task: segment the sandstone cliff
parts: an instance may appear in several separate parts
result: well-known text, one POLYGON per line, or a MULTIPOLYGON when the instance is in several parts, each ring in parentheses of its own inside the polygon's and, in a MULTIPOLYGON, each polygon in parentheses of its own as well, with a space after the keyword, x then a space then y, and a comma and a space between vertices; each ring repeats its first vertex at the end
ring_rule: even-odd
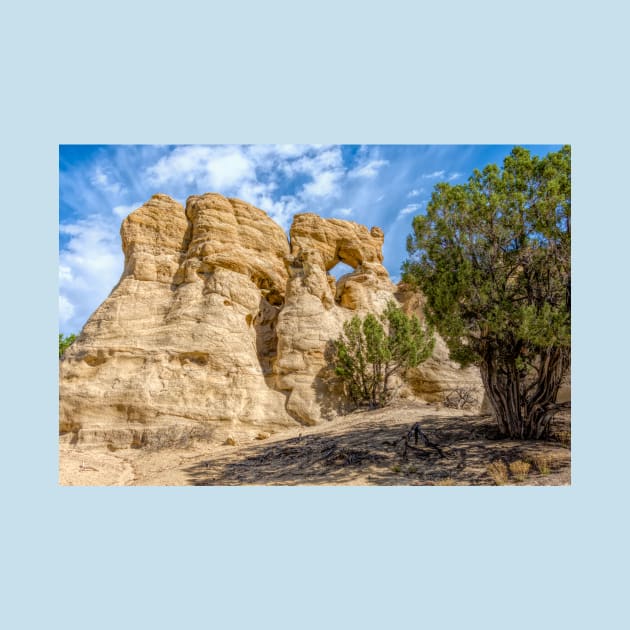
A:
MULTIPOLYGON (((60 431, 71 442, 108 444, 112 448, 184 444, 192 438, 223 440, 229 435, 243 436, 290 426, 311 425, 336 415, 340 401, 328 378, 330 374, 325 355, 328 342, 338 336, 345 321, 357 313, 380 312, 397 291, 382 263, 383 231, 347 221, 321 218, 311 213, 296 215, 288 236, 264 212, 240 200, 207 194, 188 198, 186 209, 166 195, 157 195, 126 218, 121 227, 125 264, 121 279, 104 303, 97 309, 60 363, 60 431), (337 281, 328 272, 341 260, 354 270, 337 281)), ((411 375, 409 383, 414 393, 435 398, 463 375, 442 355, 411 375)), ((464 382, 480 385, 477 373, 464 373, 464 382)), ((419 310, 411 297, 401 297, 408 310, 419 310)))

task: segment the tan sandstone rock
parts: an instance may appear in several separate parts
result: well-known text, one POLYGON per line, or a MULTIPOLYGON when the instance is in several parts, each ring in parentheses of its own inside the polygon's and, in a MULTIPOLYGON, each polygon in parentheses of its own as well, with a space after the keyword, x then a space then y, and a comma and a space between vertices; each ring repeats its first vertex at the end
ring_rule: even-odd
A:
POLYGON ((273 328, 288 276, 282 260, 290 251, 285 233, 264 212, 240 201, 210 194, 188 199, 187 209, 164 195, 157 195, 123 221, 121 233, 126 262, 120 282, 88 321, 77 341, 70 347, 60 365, 60 430, 68 434, 68 439, 85 443, 106 441, 116 446, 154 446, 186 442, 193 436, 224 440, 236 425, 252 425, 252 432, 296 423, 285 411, 285 396, 270 385, 274 337, 273 328), (260 360, 259 349, 265 348, 264 361, 260 360))
MULTIPOLYGON (((450 360, 448 348, 445 342, 439 335, 435 333, 435 345, 432 357, 422 363, 417 367, 408 370, 405 379, 413 394, 429 402, 442 402, 450 393, 459 388, 470 391, 476 402, 472 409, 481 409, 484 397, 484 390, 479 369, 473 366, 462 368, 457 362, 450 360)), ((423 296, 404 283, 400 283, 397 288, 396 297, 406 314, 415 314, 424 322, 423 305, 423 296)))
MULTIPOLYGON (((166 195, 156 195, 126 218, 120 230, 126 262, 121 279, 104 303, 97 309, 60 363, 60 431, 67 441, 86 444, 107 444, 113 449, 124 447, 156 447, 187 443, 190 439, 201 438, 222 442, 271 433, 283 427, 315 424, 336 415, 343 402, 333 382, 327 355, 349 317, 382 312, 396 290, 382 264, 383 231, 347 221, 323 218, 310 213, 295 216, 289 238, 264 212, 244 202, 209 193, 187 199, 186 209, 166 195), (354 269, 337 281, 328 272, 341 260, 354 269)), ((476 384, 474 372, 457 371, 438 342, 438 356, 409 375, 412 392, 429 399, 441 396, 445 388, 467 379, 476 384)), ((418 311, 417 299, 404 291, 398 296, 409 311, 418 311)))
POLYGON ((352 222, 333 219, 325 219, 310 213, 296 215, 290 231, 291 253, 286 259, 289 274, 285 304, 278 317, 278 356, 274 370, 277 377, 276 386, 287 393, 287 411, 304 424, 314 424, 324 419, 333 417, 342 403, 339 390, 330 385, 331 373, 327 355, 331 350, 331 340, 337 338, 343 330, 343 323, 355 315, 363 316, 369 312, 382 312, 388 301, 392 299, 395 288, 382 264, 383 233, 378 227, 368 231, 366 227, 352 222), (354 271, 336 281, 327 273, 340 261, 353 267, 354 271))

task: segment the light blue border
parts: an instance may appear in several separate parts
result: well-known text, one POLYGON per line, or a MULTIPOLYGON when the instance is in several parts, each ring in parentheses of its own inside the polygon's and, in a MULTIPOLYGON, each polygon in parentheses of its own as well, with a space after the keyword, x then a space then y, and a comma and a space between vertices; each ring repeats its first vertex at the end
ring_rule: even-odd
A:
POLYGON ((600 2, 595 9, 564 2, 494 3, 321 2, 207 3, 115 2, 98 5, 71 2, 16 4, 3 11, 3 74, 4 274, 5 392, 3 472, 3 627, 166 628, 205 625, 220 628, 388 628, 410 623, 429 628, 622 627, 628 616, 622 606, 628 563, 626 498, 628 427, 623 395, 627 387, 623 332, 627 329, 627 166, 627 20, 620 2, 600 2), (289 142, 354 143, 572 143, 573 151, 574 223, 573 486, 569 488, 401 488, 72 489, 57 487, 56 402, 57 145, 61 143, 140 143, 289 142))

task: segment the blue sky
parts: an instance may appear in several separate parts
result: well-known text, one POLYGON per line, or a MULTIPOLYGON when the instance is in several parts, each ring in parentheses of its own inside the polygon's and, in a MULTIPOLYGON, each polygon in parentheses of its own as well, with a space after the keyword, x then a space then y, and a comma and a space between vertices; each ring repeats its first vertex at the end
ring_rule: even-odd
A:
MULTIPOLYGON (((310 211, 322 216, 352 220, 371 227, 377 225, 385 231, 384 262, 394 282, 398 280, 413 216, 423 212, 436 182, 464 183, 473 171, 490 163, 501 164, 514 145, 107 145, 60 145, 59 152, 59 327, 64 334, 78 333, 90 315, 107 296, 120 277, 123 261, 119 234, 120 224, 124 217, 156 193, 166 193, 184 204, 189 195, 212 192, 242 199, 262 209, 288 231, 294 213, 310 211)), ((561 147, 555 145, 525 145, 533 154, 542 155, 561 147)))

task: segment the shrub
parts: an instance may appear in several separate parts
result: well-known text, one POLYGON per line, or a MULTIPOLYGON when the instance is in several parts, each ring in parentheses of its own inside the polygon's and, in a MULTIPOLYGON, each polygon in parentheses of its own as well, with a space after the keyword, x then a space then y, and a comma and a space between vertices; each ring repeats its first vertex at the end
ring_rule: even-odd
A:
POLYGON ((501 460, 497 460, 488 465, 487 470, 488 473, 495 483, 497 485, 504 485, 508 480, 508 470, 506 464, 501 460))
POLYGON ((61 358, 66 350, 76 339, 76 334, 71 334, 65 337, 63 334, 59 334, 59 358, 61 358))
POLYGON ((341 379, 347 396, 356 406, 365 405, 372 407, 382 407, 391 400, 390 379, 394 374, 416 366, 431 355, 434 345, 434 340, 431 332, 424 329, 416 316, 408 316, 391 300, 382 316, 378 318, 372 314, 368 314, 362 321, 357 315, 344 324, 344 332, 334 343, 335 350, 334 363, 335 374, 341 379))
POLYGON ((537 469, 540 474, 544 475, 548 475, 551 470, 551 462, 549 457, 545 455, 537 455, 532 458, 533 463, 537 469))
POLYGON ((524 481, 528 474, 531 466, 530 463, 520 460, 513 461, 509 465, 509 469, 511 473, 517 481, 524 481))

